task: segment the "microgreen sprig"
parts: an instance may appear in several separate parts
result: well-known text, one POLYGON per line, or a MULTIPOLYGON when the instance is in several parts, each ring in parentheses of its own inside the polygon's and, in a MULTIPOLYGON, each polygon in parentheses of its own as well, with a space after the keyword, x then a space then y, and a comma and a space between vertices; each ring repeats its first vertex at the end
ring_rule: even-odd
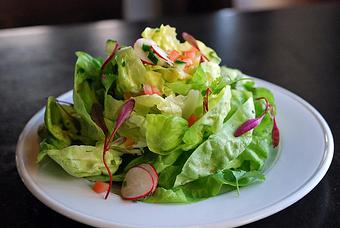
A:
POLYGON ((271 105, 266 97, 260 97, 255 100, 263 100, 265 101, 266 107, 262 114, 259 117, 250 119, 244 122, 241 126, 237 128, 234 134, 235 137, 238 137, 253 129, 259 125, 262 121, 265 115, 268 113, 273 121, 272 136, 272 144, 274 148, 278 146, 279 142, 279 131, 276 120, 274 111, 274 107, 271 105))

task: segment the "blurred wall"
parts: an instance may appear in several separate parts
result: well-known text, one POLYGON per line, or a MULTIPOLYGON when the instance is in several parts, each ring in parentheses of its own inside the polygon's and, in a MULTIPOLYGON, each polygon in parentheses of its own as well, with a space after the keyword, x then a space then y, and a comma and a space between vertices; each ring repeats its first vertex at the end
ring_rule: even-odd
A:
POLYGON ((49 24, 60 24, 91 21, 113 18, 122 18, 122 0, 45 0, 0 0, 0 28, 16 27, 21 26, 49 24))
POLYGON ((4 0, 0 0, 0 28, 5 28, 25 26, 38 25, 63 24, 94 21, 105 19, 123 19, 131 21, 150 20, 157 17, 164 16, 188 15, 202 13, 212 12, 224 8, 233 7, 239 10, 258 10, 269 9, 320 2, 340 1, 340 0, 96 0, 4 0))

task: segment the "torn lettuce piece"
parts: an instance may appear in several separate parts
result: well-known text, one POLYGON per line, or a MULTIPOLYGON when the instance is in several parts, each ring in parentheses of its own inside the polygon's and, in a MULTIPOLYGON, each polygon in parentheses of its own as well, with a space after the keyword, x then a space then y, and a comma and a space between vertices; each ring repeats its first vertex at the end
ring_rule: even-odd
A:
POLYGON ((74 81, 73 98, 75 111, 79 115, 79 119, 81 127, 81 135, 89 140, 93 144, 97 141, 104 141, 104 134, 101 128, 93 121, 91 117, 92 107, 94 103, 101 103, 100 101, 104 99, 103 97, 105 90, 101 82, 101 76, 100 72, 101 62, 98 60, 83 52, 75 52, 78 58, 76 63, 74 81))
POLYGON ((151 108, 156 107, 159 111, 159 113, 170 115, 181 116, 182 114, 182 108, 170 100, 168 97, 164 98, 156 94, 151 94, 153 95, 146 95, 138 96, 134 98, 136 102, 135 111, 143 115, 150 113, 151 108))
POLYGON ((127 93, 137 94, 142 91, 142 85, 145 81, 146 70, 144 66, 132 47, 124 47, 119 50, 116 54, 115 58, 118 66, 118 76, 116 82, 116 90, 115 92, 117 96, 122 97, 127 93))
POLYGON ((194 181, 181 186, 176 187, 169 189, 162 187, 158 187, 155 193, 149 197, 144 199, 143 201, 149 203, 190 203, 199 201, 224 193, 232 191, 241 187, 249 185, 258 182, 264 181, 265 177, 261 172, 257 171, 252 171, 248 172, 242 170, 234 171, 227 169, 206 177, 200 178, 194 181))
POLYGON ((230 86, 226 86, 220 93, 216 95, 212 95, 209 99, 209 111, 206 113, 191 126, 186 132, 183 138, 185 145, 187 150, 194 148, 200 144, 204 139, 221 129, 225 118, 230 110, 230 103, 231 95, 230 86))
MULTIPOLYGON (((102 160, 103 152, 102 146, 95 146, 77 145, 73 145, 60 150, 54 149, 46 151, 49 157, 50 157, 63 168, 66 172, 75 177, 85 177, 103 175, 108 175, 102 160)), ((119 153, 113 150, 109 150, 106 154, 106 160, 112 173, 115 173, 121 163, 121 159, 119 153)))
POLYGON ((217 78, 221 77, 221 71, 219 65, 213 62, 202 62, 196 70, 192 78, 188 83, 191 84, 193 89, 198 89, 196 90, 205 91, 209 86, 210 88, 212 84, 217 78))
POLYGON ((166 51, 173 50, 186 50, 190 49, 191 45, 186 42, 184 43, 180 43, 180 41, 176 38, 177 34, 176 32, 176 28, 172 27, 168 25, 162 25, 158 28, 151 28, 147 27, 141 34, 143 38, 151 39, 152 40, 156 42, 160 47, 161 48, 166 51))
POLYGON ((188 122, 184 119, 180 117, 175 116, 171 116, 159 114, 148 114, 146 117, 145 127, 146 129, 146 139, 148 148, 153 152, 159 154, 167 154, 175 148, 182 142, 182 138, 184 134, 188 127, 188 122))
POLYGON ((201 144, 197 148, 191 155, 185 164, 181 173, 176 177, 175 186, 179 186, 195 180, 215 173, 224 169, 238 167, 239 163, 233 160, 241 154, 251 142, 252 138, 252 130, 239 137, 234 137, 235 130, 245 121, 255 117, 255 113, 253 99, 249 98, 243 105, 241 105, 231 118, 227 122, 223 124, 223 127, 201 144))
POLYGON ((204 53, 205 57, 207 57, 209 61, 214 62, 212 63, 220 64, 221 60, 221 59, 213 49, 208 47, 202 42, 198 40, 197 39, 197 44, 199 48, 199 49, 202 53, 203 55, 204 53))

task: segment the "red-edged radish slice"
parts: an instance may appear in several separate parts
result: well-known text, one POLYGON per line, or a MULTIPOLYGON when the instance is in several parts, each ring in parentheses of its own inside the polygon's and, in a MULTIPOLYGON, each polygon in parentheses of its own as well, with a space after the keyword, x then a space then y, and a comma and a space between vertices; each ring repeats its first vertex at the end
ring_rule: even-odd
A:
POLYGON ((134 45, 134 49, 137 55, 142 61, 144 64, 153 65, 154 65, 148 57, 147 58, 148 52, 144 51, 143 49, 143 45, 146 45, 152 47, 154 45, 158 45, 153 41, 148 39, 142 38, 141 38, 137 40, 134 45))
POLYGON ((141 167, 137 166, 132 168, 126 173, 124 180, 122 184, 121 193, 123 198, 129 200, 137 200, 145 197, 149 195, 152 191, 154 187, 154 181, 152 175, 146 170, 148 169, 141 167))
POLYGON ((146 65, 153 65, 153 63, 145 61, 142 59, 141 58, 142 63, 146 65))
POLYGON ((170 65, 173 65, 173 61, 169 58, 166 52, 158 46, 156 45, 152 45, 152 49, 157 56, 158 56, 165 61, 170 65))
POLYGON ((146 169, 152 176, 154 181, 154 185, 152 190, 151 193, 154 193, 157 187, 158 183, 158 178, 159 180, 158 174, 156 170, 152 164, 141 164, 137 166, 140 167, 141 167, 146 169))

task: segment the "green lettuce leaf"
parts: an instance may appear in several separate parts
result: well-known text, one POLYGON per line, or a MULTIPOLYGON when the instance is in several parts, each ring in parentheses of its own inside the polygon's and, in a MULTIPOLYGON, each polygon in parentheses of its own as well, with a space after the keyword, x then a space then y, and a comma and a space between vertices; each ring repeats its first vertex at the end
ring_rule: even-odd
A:
MULTIPOLYGON (((192 182, 188 183, 185 185, 169 189, 164 188, 162 187, 158 187, 155 193, 149 197, 143 200, 144 202, 151 203, 187 203, 196 202, 219 194, 221 190, 223 184, 213 176, 204 177, 192 182)), ((231 188, 234 189, 236 188, 231 188)))
POLYGON ((159 73, 164 81, 167 82, 171 83, 179 81, 184 81, 191 78, 192 76, 184 71, 183 70, 182 68, 178 67, 175 64, 175 67, 165 67, 157 65, 147 65, 146 68, 148 71, 155 72, 159 73))
POLYGON ((216 132, 222 127, 224 120, 228 113, 230 109, 230 101, 231 97, 230 86, 226 86, 218 95, 210 95, 209 100, 209 111, 206 113, 189 128, 186 132, 183 138, 187 150, 195 147, 201 143, 203 139, 216 132))
MULTIPOLYGON (((197 116, 201 116, 203 111, 202 105, 203 103, 203 98, 201 94, 198 90, 190 90, 187 94, 186 96, 180 95, 173 97, 175 99, 171 99, 171 101, 181 107, 182 111, 182 115, 185 119, 189 119, 190 115, 194 114, 197 116)), ((171 95, 170 98, 172 98, 171 95)))
POLYGON ((240 155, 237 159, 240 160, 241 165, 241 169, 248 171, 259 170, 263 170, 265 163, 267 159, 273 151, 273 149, 271 143, 271 135, 269 134, 261 136, 256 136, 254 132, 253 131, 253 136, 252 141, 248 146, 240 155))
POLYGON ((116 90, 115 92, 117 96, 122 97, 125 93, 129 93, 138 94, 142 89, 142 85, 145 81, 146 70, 140 59, 136 54, 132 47, 124 47, 119 50, 116 54, 115 58, 118 66, 118 76, 116 82, 116 90))
POLYGON ((147 27, 142 33, 142 37, 144 38, 151 39, 157 43, 162 49, 166 51, 171 50, 186 50, 191 48, 190 44, 186 43, 180 43, 180 41, 176 38, 177 34, 176 32, 176 28, 172 27, 168 25, 162 25, 158 28, 151 28, 147 27))
POLYGON ((165 83, 164 86, 164 92, 166 96, 173 94, 187 95, 188 91, 192 89, 192 85, 191 84, 187 84, 187 81, 178 81, 170 83, 165 83))
POLYGON ((198 89, 196 90, 204 91, 209 87, 211 87, 211 85, 217 78, 221 77, 221 71, 219 65, 213 62, 202 62, 196 70, 192 78, 188 83, 191 84, 193 89, 198 89))
POLYGON ((180 117, 175 116, 171 116, 159 114, 148 114, 146 117, 146 137, 147 145, 150 150, 155 153, 162 154, 167 154, 176 147, 182 142, 182 138, 184 134, 188 127, 188 122, 184 119, 180 117))
MULTIPOLYGON (((102 160, 103 149, 101 145, 96 147, 92 146, 80 145, 81 146, 73 145, 75 146, 70 146, 63 149, 59 150, 52 149, 47 151, 48 156, 50 157, 63 168, 66 172, 75 177, 85 177, 101 175, 108 175, 102 160)), ((115 173, 119 166, 121 162, 120 154, 113 150, 109 150, 106 155, 106 160, 109 167, 112 173, 115 173)))
POLYGON ((136 143, 132 146, 135 148, 141 148, 146 147, 146 134, 145 121, 145 117, 133 111, 129 118, 121 127, 118 131, 119 136, 123 136, 133 140, 136 143))
POLYGON ((231 92, 231 107, 229 112, 225 120, 225 121, 229 119, 237 110, 237 109, 251 97, 252 97, 252 93, 244 90, 240 90, 232 89, 231 92))
POLYGON ((149 203, 187 203, 196 202, 202 200, 224 193, 232 191, 241 187, 247 186, 251 184, 256 182, 260 182, 264 181, 265 177, 261 172, 257 171, 253 171, 247 172, 242 170, 234 171, 228 169, 220 171, 216 174, 201 178, 187 184, 173 188, 169 189, 162 187, 158 187, 155 193, 149 197, 146 198, 142 201, 149 203))
POLYGON ((136 102, 135 109, 136 112, 142 115, 145 115, 149 113, 158 113, 151 109, 154 107, 156 107, 159 111, 160 113, 169 115, 182 116, 182 108, 170 100, 172 99, 168 97, 164 98, 156 94, 151 94, 153 95, 145 95, 139 96, 134 98, 136 102))
POLYGON ((197 39, 197 44, 199 48, 199 49, 208 59, 208 60, 217 64, 219 64, 221 61, 220 57, 219 57, 213 49, 208 47, 202 42, 198 40, 197 39))
MULTIPOLYGON (((44 123, 48 133, 56 139, 54 144, 52 144, 58 148, 62 148, 66 147, 71 144, 71 140, 69 132, 65 129, 65 122, 68 120, 63 120, 63 118, 68 116, 62 114, 63 110, 60 107, 56 102, 56 99, 53 97, 49 97, 47 103, 45 111, 44 119, 44 123)), ((70 126, 72 123, 72 121, 70 121, 70 126)))
POLYGON ((47 150, 52 149, 61 149, 71 145, 72 141, 78 140, 76 141, 86 142, 86 139, 79 135, 79 122, 76 114, 73 107, 66 105, 62 105, 57 103, 55 97, 49 97, 47 101, 44 118, 44 125, 39 129, 38 133, 42 141, 40 143, 40 148, 37 160, 39 163, 45 156, 47 150))
POLYGON ((93 104, 97 103, 101 103, 104 98, 105 90, 101 82, 100 77, 101 77, 100 72, 101 62, 98 60, 83 52, 76 52, 78 58, 76 63, 74 81, 73 99, 74 103, 74 108, 77 113, 80 117, 79 119, 81 127, 81 135, 85 138, 87 138, 92 141, 91 144, 93 144, 97 141, 104 141, 104 134, 101 128, 95 124, 91 117, 92 108, 93 104))
POLYGON ((236 157, 244 151, 247 146, 251 143, 252 137, 252 130, 239 137, 234 137, 234 133, 237 128, 248 119, 255 117, 255 113, 253 99, 249 98, 243 105, 241 105, 231 118, 227 122, 223 124, 223 127, 201 144, 198 147, 192 154, 187 161, 184 166, 181 173, 176 177, 175 187, 215 173, 221 170, 234 167, 239 166, 239 162, 232 162, 236 157))

